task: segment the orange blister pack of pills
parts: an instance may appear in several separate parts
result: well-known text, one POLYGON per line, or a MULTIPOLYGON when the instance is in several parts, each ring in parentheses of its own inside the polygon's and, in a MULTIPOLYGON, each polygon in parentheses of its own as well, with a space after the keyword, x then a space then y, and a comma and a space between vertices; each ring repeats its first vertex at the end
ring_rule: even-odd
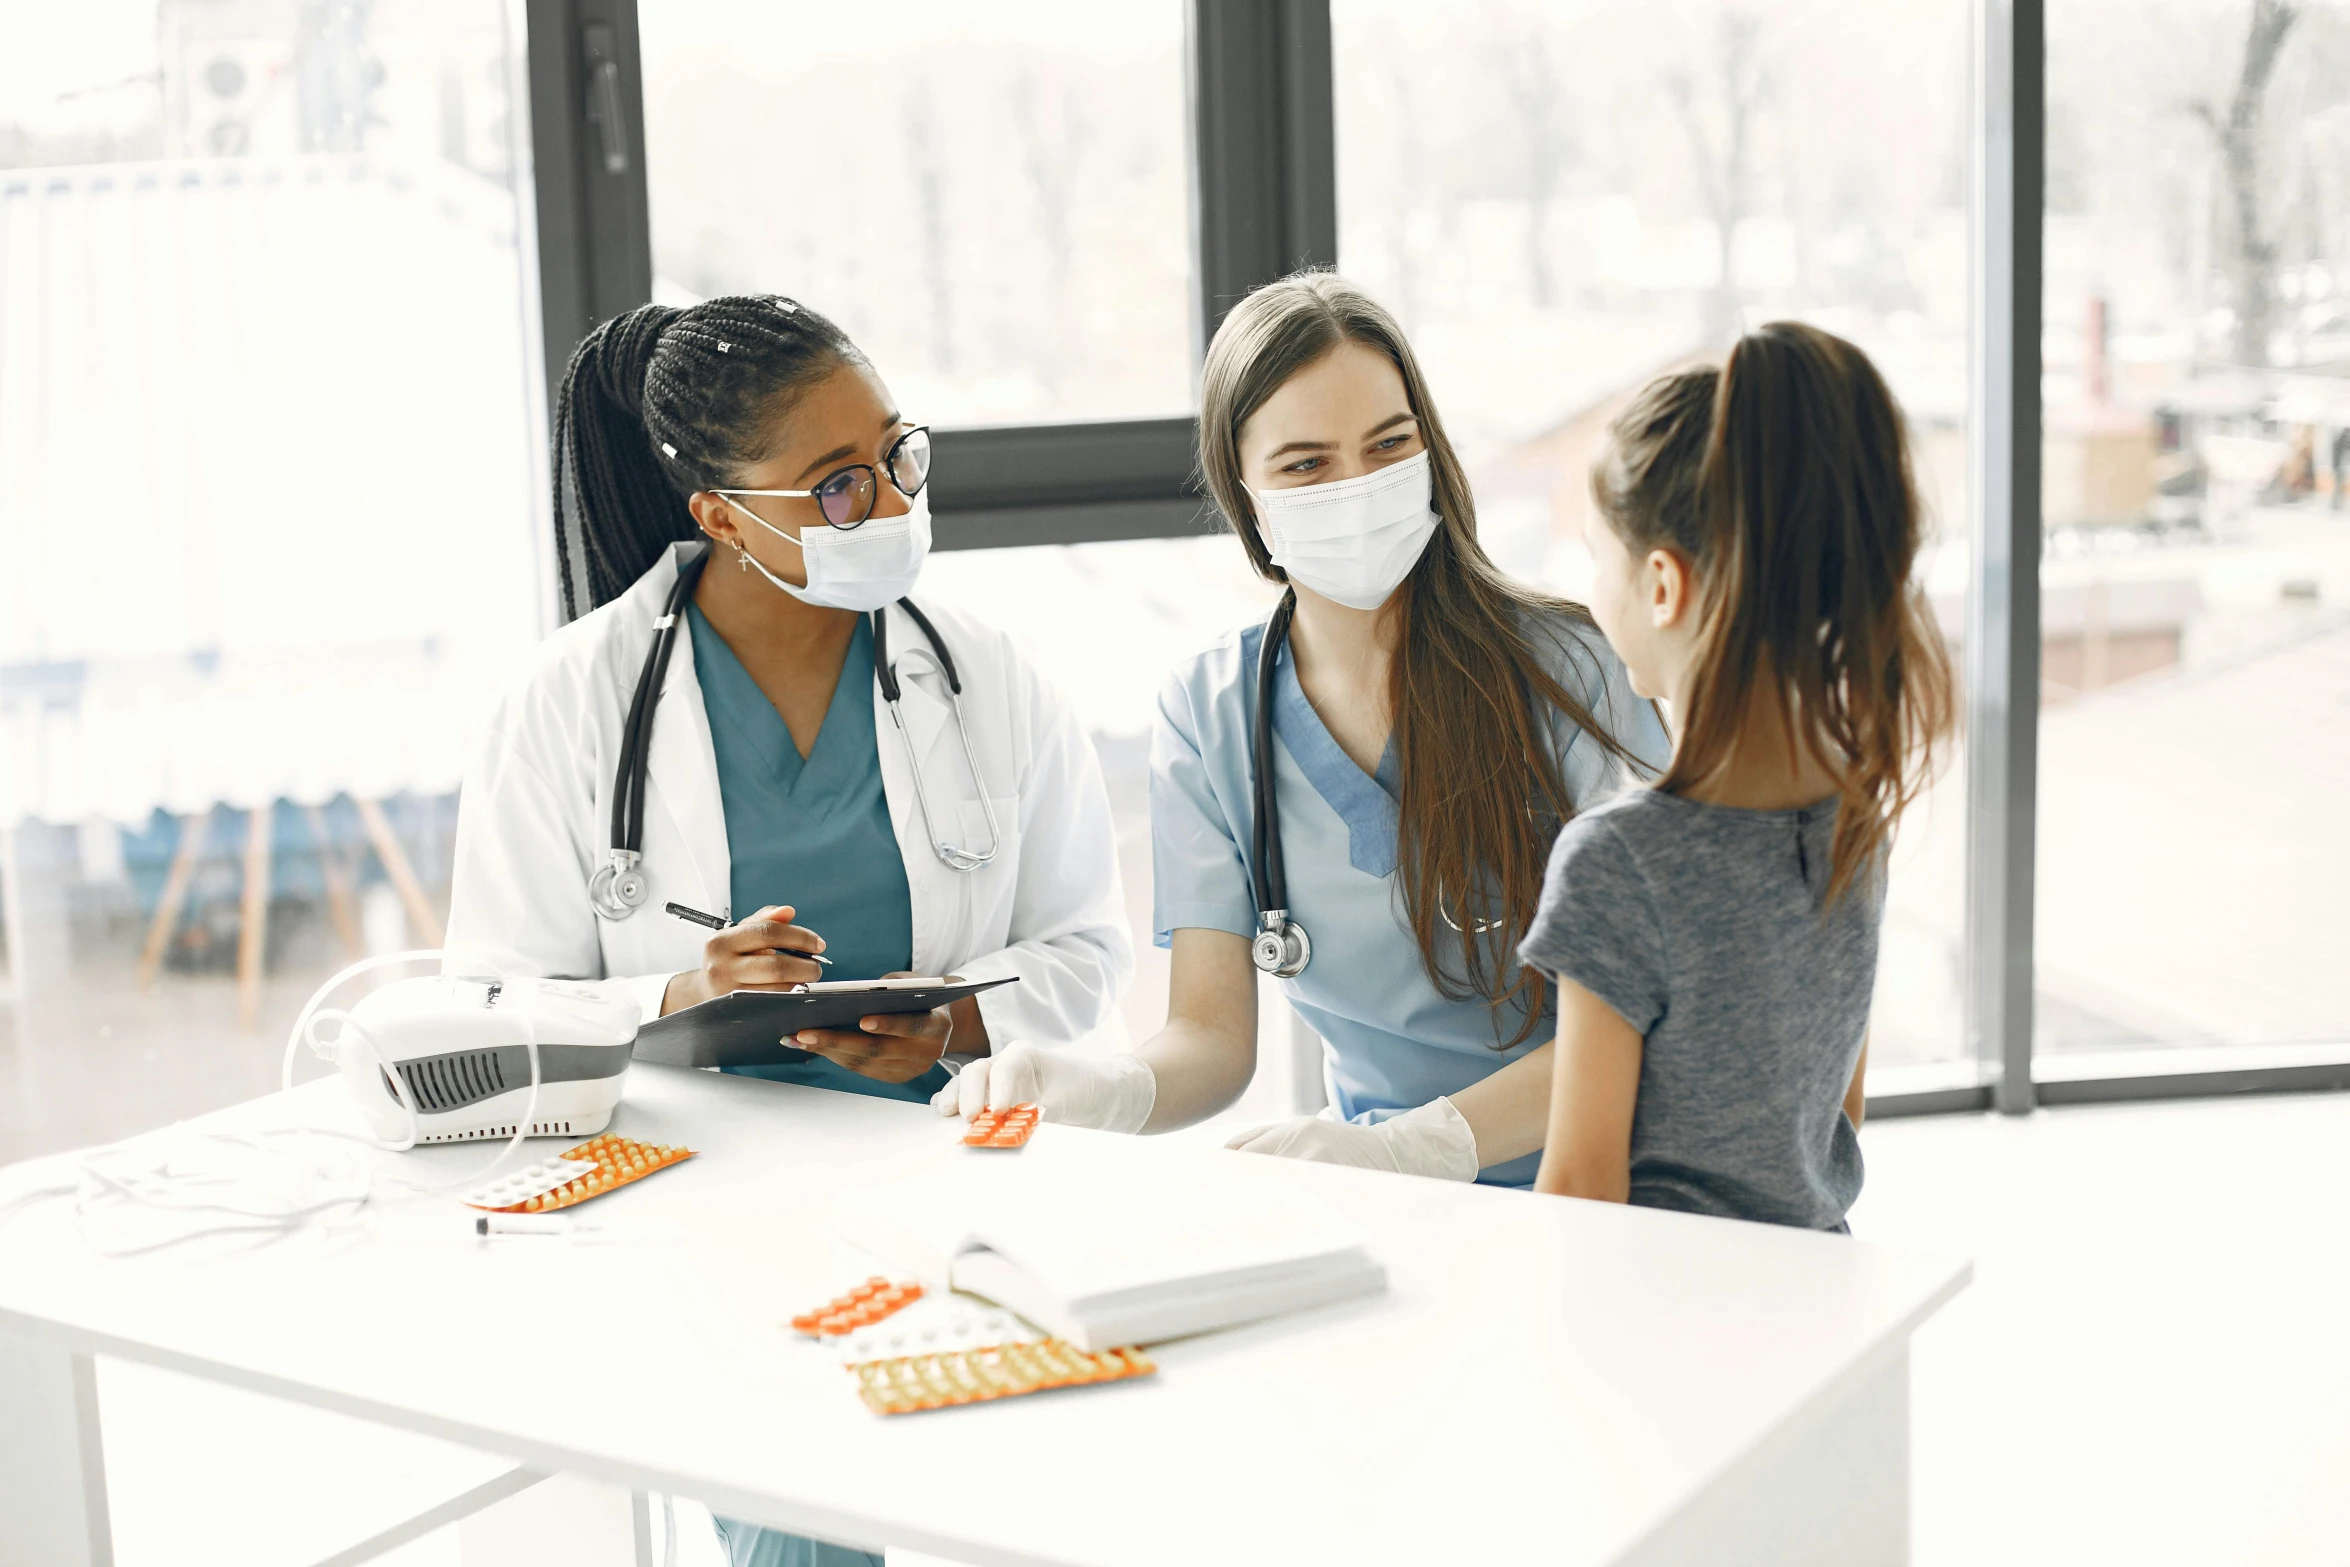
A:
POLYGON ((607 1133, 563 1152, 562 1161, 590 1164, 594 1167, 550 1191, 489 1211, 504 1212, 545 1212, 571 1207, 640 1179, 656 1171, 694 1156, 694 1151, 681 1146, 647 1144, 607 1133))
POLYGON ((1156 1365, 1136 1348, 1123 1348, 1091 1353, 1050 1337, 1041 1341, 1008 1343, 976 1349, 863 1362, 850 1367, 858 1379, 860 1396, 877 1414, 890 1415, 964 1405, 1056 1389, 1117 1381, 1154 1374, 1156 1365))
POLYGON ((1034 1104, 1023 1104, 999 1110, 989 1108, 970 1115, 966 1132, 961 1140, 966 1146, 993 1148, 1017 1149, 1028 1141, 1041 1117, 1041 1106, 1034 1104))
POLYGON ((877 1323, 923 1297, 923 1287, 917 1282, 896 1283, 877 1275, 825 1305, 789 1319, 794 1331, 813 1337, 838 1337, 877 1323))

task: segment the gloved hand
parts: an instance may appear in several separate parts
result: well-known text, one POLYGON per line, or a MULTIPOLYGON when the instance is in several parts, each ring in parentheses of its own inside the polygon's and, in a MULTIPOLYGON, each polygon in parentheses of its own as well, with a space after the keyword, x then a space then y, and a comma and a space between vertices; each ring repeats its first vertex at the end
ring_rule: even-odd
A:
POLYGON ((1439 1099, 1373 1126, 1316 1117, 1301 1117, 1249 1129, 1229 1140, 1226 1148, 1461 1181, 1474 1181, 1480 1168, 1473 1131, 1448 1098, 1439 1099))
POLYGON ((1025 1103, 1040 1104, 1051 1121, 1109 1131, 1139 1133, 1155 1104, 1156 1080, 1149 1066, 1130 1054, 1098 1055, 1014 1043, 994 1056, 975 1060, 939 1090, 931 1102, 942 1115, 970 1115, 983 1108, 1002 1109, 1025 1103))

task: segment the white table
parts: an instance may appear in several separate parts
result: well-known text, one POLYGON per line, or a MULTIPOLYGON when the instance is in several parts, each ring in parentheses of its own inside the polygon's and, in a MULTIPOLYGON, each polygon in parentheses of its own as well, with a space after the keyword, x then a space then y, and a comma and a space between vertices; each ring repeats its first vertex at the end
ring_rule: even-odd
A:
MULTIPOLYGON (((1907 1341, 1915 1327, 1966 1283, 1966 1264, 1824 1236, 1267 1159, 1248 1171, 1309 1188, 1368 1223, 1393 1281, 1386 1296, 1158 1347, 1156 1378, 906 1418, 869 1415, 828 1353, 794 1338, 782 1319, 835 1291, 851 1263, 825 1227, 833 1189, 983 1159, 927 1108, 639 1065, 613 1127, 625 1135, 692 1146, 701 1156, 583 1209, 607 1228, 603 1244, 476 1242, 453 1201, 391 1202, 356 1224, 265 1245, 129 1260, 96 1259, 55 1202, 0 1221, 0 1561, 75 1567, 104 1559, 86 1520, 105 1504, 88 1357, 142 1361, 464 1444, 534 1469, 701 1499, 717 1512, 876 1548, 891 1544, 974 1563, 1414 1563, 1899 1562, 1907 1555, 1907 1341)), ((1047 1126, 1019 1157, 1088 1181, 1124 1171, 1175 1181, 1220 1150, 1047 1126)), ((329 1081, 223 1113, 228 1122, 274 1126, 346 1111, 329 1081)), ((468 1144, 396 1157, 455 1174, 486 1156, 468 1144)))

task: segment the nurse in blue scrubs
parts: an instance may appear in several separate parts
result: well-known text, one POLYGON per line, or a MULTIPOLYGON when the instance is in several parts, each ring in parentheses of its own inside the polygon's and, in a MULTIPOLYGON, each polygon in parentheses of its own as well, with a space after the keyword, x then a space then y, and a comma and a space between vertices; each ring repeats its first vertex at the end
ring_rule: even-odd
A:
POLYGON ((1202 466, 1212 493, 1258 572, 1287 589, 1270 623, 1241 629, 1177 669, 1160 699, 1151 774, 1156 939, 1173 954, 1169 1023, 1134 1055, 1103 1058, 1015 1046, 940 1094, 941 1109, 1040 1099, 1054 1118, 1131 1131, 1173 1130, 1226 1109, 1252 1079, 1257 1050, 1255 941, 1294 1009, 1322 1039, 1329 1111, 1244 1133, 1232 1146, 1440 1177, 1526 1187, 1536 1173, 1547 1110, 1555 1007, 1543 980, 1513 956, 1538 899, 1550 845, 1563 821, 1667 760, 1664 731, 1583 609, 1505 578, 1478 546, 1471 493, 1406 340, 1388 312, 1335 275, 1302 273, 1252 294, 1221 325, 1203 371, 1202 466), (1275 908, 1257 879, 1255 771, 1270 766, 1284 882, 1275 908), (1270 754, 1253 745, 1261 678, 1270 692, 1270 754))

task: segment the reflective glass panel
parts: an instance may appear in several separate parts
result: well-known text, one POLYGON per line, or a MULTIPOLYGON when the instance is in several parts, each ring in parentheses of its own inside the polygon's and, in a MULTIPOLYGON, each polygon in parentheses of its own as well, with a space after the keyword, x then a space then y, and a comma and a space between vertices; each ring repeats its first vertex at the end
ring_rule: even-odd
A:
POLYGON ((917 0, 877 8, 825 0, 664 0, 640 8, 656 298, 681 303, 728 292, 786 292, 835 318, 873 359, 910 418, 934 424, 1093 419, 1181 412, 1191 396, 1188 224, 1181 8, 1167 1, 1108 6, 1051 0, 985 7, 917 0))
POLYGON ((519 235, 530 195, 516 163, 522 49, 499 8, 408 0, 325 7, 92 0, 11 27, 0 61, 0 941, 0 1159, 104 1140, 275 1088, 283 1033, 310 988, 353 955, 439 942, 458 783, 496 690, 548 620, 534 296, 519 235))
POLYGON ((2037 1044, 2057 1070, 2131 1071, 2133 1055, 2196 1046, 2294 1047, 2350 1040, 2350 905, 2350 549, 2350 16, 2340 8, 2207 0, 2164 6, 2160 27, 2121 0, 2065 0, 2049 6, 2043 660, 2038 843, 2037 1044))
MULTIPOLYGON (((1961 0, 1795 0, 1759 5, 1717 0, 1502 0, 1470 9, 1382 0, 1335 0, 1341 267, 1402 315, 1473 476, 1487 546, 1504 566, 1573 595, 1586 581, 1587 471, 1606 423, 1651 376, 1721 350, 1742 326, 1792 316, 1848 336, 1876 360, 1905 406, 1934 531, 1926 579, 1954 653, 1966 619, 1970 516, 1967 498, 1969 102, 1968 6, 1961 0)), ((1934 792, 1903 825, 1896 849, 1873 1025, 1872 1069, 1959 1061, 1963 1038, 1964 763, 1955 748, 1934 792)))

